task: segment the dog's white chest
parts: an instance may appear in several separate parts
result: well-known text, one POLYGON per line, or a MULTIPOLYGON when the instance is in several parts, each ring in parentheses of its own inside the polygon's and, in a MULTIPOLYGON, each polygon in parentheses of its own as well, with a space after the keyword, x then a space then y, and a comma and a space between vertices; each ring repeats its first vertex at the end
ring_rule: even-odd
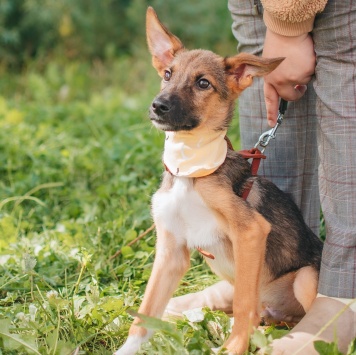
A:
POLYGON ((201 247, 207 247, 216 243, 221 235, 216 217, 193 187, 193 178, 180 177, 175 179, 174 184, 170 190, 166 191, 159 190, 153 197, 152 203, 153 215, 156 220, 169 232, 175 237, 178 243, 185 244, 190 248, 201 247))

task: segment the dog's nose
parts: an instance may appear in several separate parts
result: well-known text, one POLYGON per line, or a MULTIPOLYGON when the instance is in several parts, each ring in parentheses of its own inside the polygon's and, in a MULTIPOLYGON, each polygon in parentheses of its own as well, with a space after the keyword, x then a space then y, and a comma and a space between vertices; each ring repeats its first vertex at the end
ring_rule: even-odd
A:
POLYGON ((158 98, 159 99, 155 99, 152 103, 152 108, 153 110, 157 115, 164 114, 170 111, 171 108, 170 105, 167 100, 162 99, 158 98))

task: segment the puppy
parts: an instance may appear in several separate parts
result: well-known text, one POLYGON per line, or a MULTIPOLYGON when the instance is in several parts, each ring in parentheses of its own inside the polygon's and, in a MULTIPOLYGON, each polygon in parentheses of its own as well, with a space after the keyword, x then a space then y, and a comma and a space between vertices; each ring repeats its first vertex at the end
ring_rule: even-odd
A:
MULTIPOLYGON (((236 99, 242 91, 252 84, 253 78, 268 74, 280 64, 283 58, 267 59, 243 53, 226 59, 206 50, 186 50, 180 40, 164 27, 152 8, 148 8, 146 22, 148 47, 152 55, 152 62, 162 79, 161 91, 154 99, 150 108, 150 118, 154 126, 166 132, 165 148, 163 158, 166 169, 160 189, 154 195, 152 201, 152 212, 157 232, 156 255, 152 271, 139 312, 148 316, 161 317, 180 280, 189 267, 191 249, 197 248, 201 250, 212 270, 224 280, 226 284, 218 284, 211 294, 218 293, 217 300, 221 297, 231 305, 234 319, 232 333, 224 345, 231 354, 242 354, 248 347, 250 333, 259 324, 262 314, 266 320, 283 321, 298 321, 307 311, 316 295, 322 243, 306 225, 296 205, 272 183, 260 177, 252 176, 249 162, 238 153, 229 148, 225 135, 233 114, 236 99), (241 197, 247 186, 251 190, 246 201, 241 197)), ((116 354, 134 354, 151 335, 147 329, 137 325, 141 320, 137 317, 131 326, 128 339, 116 354)), ((179 312, 185 309, 209 304, 209 300, 197 297, 199 293, 170 300, 169 306, 179 312)))

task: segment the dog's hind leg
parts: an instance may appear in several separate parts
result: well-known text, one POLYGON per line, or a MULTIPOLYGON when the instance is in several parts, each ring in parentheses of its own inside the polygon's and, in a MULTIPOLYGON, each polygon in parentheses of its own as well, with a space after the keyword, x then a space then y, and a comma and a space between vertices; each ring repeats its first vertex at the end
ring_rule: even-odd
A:
POLYGON ((295 280, 293 284, 294 295, 299 302, 303 307, 306 313, 310 309, 311 305, 315 299, 317 295, 318 277, 318 273, 312 266, 307 266, 300 269, 296 274, 295 280))
MULTIPOLYGON (((189 267, 190 262, 189 251, 185 245, 179 245, 173 235, 160 227, 159 223, 156 223, 157 235, 156 257, 153 265, 153 269, 145 292, 143 300, 138 312, 145 315, 155 317, 161 317, 168 302, 176 288, 180 280, 189 267)), ((137 325, 141 320, 137 316, 129 330, 129 336, 124 344, 114 355, 133 355, 138 351, 142 343, 146 341, 153 334, 145 328, 137 325)))
POLYGON ((227 281, 223 280, 216 283, 199 292, 192 293, 177 297, 171 298, 165 311, 165 317, 174 316, 181 316, 184 311, 196 308, 208 307, 212 310, 221 310, 228 314, 232 314, 234 287, 227 281))

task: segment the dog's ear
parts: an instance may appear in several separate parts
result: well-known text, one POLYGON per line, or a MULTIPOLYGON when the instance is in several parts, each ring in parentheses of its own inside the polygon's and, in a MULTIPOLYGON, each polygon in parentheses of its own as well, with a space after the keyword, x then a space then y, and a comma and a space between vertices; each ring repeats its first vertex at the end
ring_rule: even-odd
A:
POLYGON ((229 57, 224 59, 225 65, 225 71, 227 75, 227 83, 231 91, 238 95, 246 88, 252 84, 254 77, 260 77, 268 74, 274 70, 285 58, 266 58, 258 57, 254 55, 245 53, 241 53, 233 57, 229 57))
POLYGON ((172 61, 177 52, 185 48, 184 47, 180 40, 170 32, 168 30, 160 21, 156 13, 152 7, 148 7, 146 15, 146 30, 148 46, 151 54, 152 54, 152 62, 159 74, 162 74, 163 69, 168 67, 172 61))

